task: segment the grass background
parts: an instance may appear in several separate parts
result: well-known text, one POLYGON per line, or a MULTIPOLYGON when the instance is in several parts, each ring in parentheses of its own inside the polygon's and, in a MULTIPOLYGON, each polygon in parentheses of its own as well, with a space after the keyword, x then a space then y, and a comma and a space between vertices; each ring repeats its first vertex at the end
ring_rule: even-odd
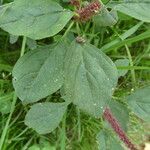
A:
MULTIPOLYGON (((93 24, 89 22, 86 27, 86 29, 84 25, 80 25, 81 31, 91 43, 100 48, 114 61, 118 59, 126 58, 130 60, 130 67, 123 68, 129 72, 123 77, 119 78, 118 85, 114 96, 117 100, 122 99, 127 95, 134 91, 133 90, 149 85, 150 81, 150 68, 149 70, 150 62, 150 24, 146 23, 142 23, 139 21, 119 13, 119 21, 115 26, 106 28, 95 28, 93 24), (120 41, 120 35, 125 34, 127 38, 120 41), (116 44, 113 44, 114 40, 116 44)), ((13 94, 14 90, 12 84, 12 79, 11 72, 13 67, 15 63, 18 59, 20 54, 20 50, 22 45, 22 37, 20 37, 14 44, 10 44, 17 38, 11 36, 7 33, 0 29, 0 113, 0 136, 7 129, 7 133, 4 142, 3 146, 3 150, 40 150, 38 149, 47 150, 51 150, 60 149, 64 144, 62 140, 63 136, 62 123, 53 133, 45 135, 40 135, 31 129, 24 125, 24 118, 28 107, 24 107, 19 99, 17 101, 14 108, 12 106, 13 94), (6 127, 8 120, 10 121, 6 129, 6 127), (10 118, 10 111, 12 115, 10 118)), ((67 120, 65 125, 66 129, 66 150, 97 150, 97 145, 95 137, 97 133, 101 130, 102 126, 101 120, 97 120, 83 113, 76 110, 75 106, 70 105, 68 111, 67 116, 67 120)), ((131 112, 128 128, 128 134, 132 141, 140 146, 142 150, 145 142, 149 142, 150 138, 148 131, 150 132, 148 124, 144 122, 139 118, 132 113, 131 112)), ((37 41, 38 45, 50 44, 52 41, 60 39, 58 35, 53 38, 48 38, 43 40, 37 41)), ((27 51, 35 47, 36 45, 35 41, 30 40, 26 47, 26 51, 27 51)), ((57 93, 53 94, 49 100, 54 101, 60 99, 57 93)), ((70 32, 75 33, 75 25, 70 32)), ((3 1, 1 0, 1 5, 2 3, 11 2, 5 0, 3 1)))

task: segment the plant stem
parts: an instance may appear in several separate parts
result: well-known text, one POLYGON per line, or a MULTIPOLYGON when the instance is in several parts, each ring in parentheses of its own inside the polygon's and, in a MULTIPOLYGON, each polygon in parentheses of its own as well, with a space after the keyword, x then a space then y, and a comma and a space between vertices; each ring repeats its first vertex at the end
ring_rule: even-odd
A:
POLYGON ((81 109, 77 108, 77 119, 79 120, 77 120, 78 134, 78 140, 80 143, 81 139, 81 121, 80 114, 80 110, 81 109))
POLYGON ((13 100, 11 106, 10 114, 9 115, 4 128, 1 136, 0 143, 0 150, 2 150, 3 145, 5 141, 5 138, 7 134, 9 126, 10 121, 15 108, 16 100, 17 102, 17 97, 15 93, 14 92, 13 100))
POLYGON ((21 58, 24 54, 25 52, 25 47, 27 38, 24 36, 23 39, 21 50, 20 55, 21 58))
MULTIPOLYGON (((13 100, 11 106, 10 113, 7 120, 4 128, 0 139, 0 150, 2 150, 5 140, 6 136, 8 132, 10 121, 15 108, 16 103, 17 99, 17 97, 16 93, 14 93, 13 100)), ((22 48, 21 47, 20 57, 24 55, 26 42, 26 37, 23 37, 22 48)))
POLYGON ((61 136, 61 150, 65 150, 66 148, 66 119, 67 111, 64 115, 62 123, 62 127, 61 136))
POLYGON ((74 22, 71 22, 69 26, 66 30, 63 36, 62 37, 62 38, 66 37, 66 36, 74 24, 74 22))
POLYGON ((76 28, 78 36, 79 36, 81 31, 80 30, 79 23, 77 21, 76 26, 76 28))
POLYGON ((127 136, 126 134, 121 127, 118 121, 113 115, 110 109, 107 107, 104 112, 103 116, 108 122, 111 126, 115 132, 119 137, 122 142, 131 150, 137 150, 136 146, 133 144, 127 136))
MULTIPOLYGON (((130 65, 130 67, 134 67, 134 66, 131 54, 129 49, 127 45, 128 44, 124 44, 124 46, 125 46, 128 57, 130 65)), ((133 69, 131 70, 132 84, 134 88, 136 87, 136 83, 135 70, 133 69)), ((113 30, 123 42, 125 40, 120 36, 122 35, 119 35, 117 31, 113 30)))
POLYGON ((95 24, 93 22, 93 26, 91 36, 89 40, 89 43, 92 41, 95 35, 95 24))
POLYGON ((30 138, 28 142, 23 146, 22 150, 27 150, 33 139, 33 138, 34 137, 30 138))
MULTIPOLYGON (((134 66, 131 54, 129 49, 127 45, 125 43, 125 46, 128 57, 130 64, 131 68, 132 67, 134 66)), ((136 82, 135 71, 133 68, 131 71, 132 83, 134 88, 136 86, 136 82)))

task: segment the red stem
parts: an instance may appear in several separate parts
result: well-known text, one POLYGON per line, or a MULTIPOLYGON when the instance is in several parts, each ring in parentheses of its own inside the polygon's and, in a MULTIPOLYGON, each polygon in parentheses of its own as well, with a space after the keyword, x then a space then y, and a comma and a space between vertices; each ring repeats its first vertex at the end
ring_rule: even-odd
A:
POLYGON ((104 112, 103 115, 103 116, 108 122, 119 137, 121 141, 123 141, 126 146, 131 150, 137 150, 136 146, 133 144, 127 136, 125 132, 124 132, 116 118, 114 117, 110 109, 107 107, 104 112))

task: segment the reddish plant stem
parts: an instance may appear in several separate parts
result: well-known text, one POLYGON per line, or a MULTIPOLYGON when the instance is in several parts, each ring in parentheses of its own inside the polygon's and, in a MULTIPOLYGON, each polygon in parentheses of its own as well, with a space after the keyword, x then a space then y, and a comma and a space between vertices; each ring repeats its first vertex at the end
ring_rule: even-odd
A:
POLYGON ((119 137, 121 141, 123 141, 126 146, 131 150, 137 150, 136 146, 133 144, 127 136, 125 132, 124 132, 116 118, 114 117, 110 109, 107 107, 104 112, 103 115, 103 116, 105 119, 106 120, 107 120, 113 129, 119 137))

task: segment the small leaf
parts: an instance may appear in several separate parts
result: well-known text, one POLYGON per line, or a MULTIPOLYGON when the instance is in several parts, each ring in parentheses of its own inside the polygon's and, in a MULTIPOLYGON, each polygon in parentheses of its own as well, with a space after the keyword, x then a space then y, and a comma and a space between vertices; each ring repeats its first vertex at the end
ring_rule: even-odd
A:
POLYGON ((25 118, 25 124, 31 128, 32 128, 37 132, 40 134, 46 134, 51 132, 57 128, 62 119, 67 107, 66 103, 54 103, 46 102, 44 103, 40 103, 34 104, 28 112, 25 118))
POLYGON ((63 82, 63 71, 64 55, 66 51, 65 42, 63 41, 53 45, 41 47, 37 49, 30 51, 22 57, 19 60, 16 64, 13 70, 13 78, 14 76, 13 83, 14 87, 18 97, 25 103, 28 103, 35 102, 57 91, 62 86, 63 82))
POLYGON ((40 0, 32 0, 32 2, 29 0, 23 0, 25 1, 19 0, 15 0, 8 8, 4 7, 4 11, 2 11, 2 15, 0 15, 0 27, 11 34, 16 35, 21 35, 32 38, 33 39, 40 39, 52 36, 56 34, 64 28, 68 21, 72 18, 73 14, 72 12, 68 10, 64 10, 58 3, 51 0, 46 1, 40 0))
POLYGON ((101 26, 99 27, 104 26, 112 26, 116 24, 118 20, 117 12, 113 10, 109 12, 105 6, 103 6, 102 9, 99 14, 94 17, 94 21, 97 27, 98 25, 98 27, 101 26))
POLYGON ((125 132, 126 130, 127 132, 127 127, 129 120, 129 112, 127 108, 127 107, 120 103, 116 101, 112 100, 111 100, 109 104, 109 106, 113 114, 118 121, 121 126, 125 132))
POLYGON ((27 149, 29 150, 56 150, 56 146, 52 145, 48 140, 47 142, 44 138, 40 138, 38 141, 38 144, 35 144, 35 143, 31 146, 27 149))
POLYGON ((149 117, 150 113, 150 86, 140 89, 137 90, 133 93, 127 97, 128 103, 131 108, 136 115, 140 117, 146 121, 150 121, 150 115, 149 117))
POLYGON ((19 37, 14 35, 9 34, 11 35, 10 36, 9 40, 10 44, 12 44, 16 43, 19 37))
POLYGON ((82 110, 95 117, 101 117, 101 116, 106 105, 111 98, 112 94, 117 82, 117 71, 115 66, 111 60, 102 52, 99 49, 92 45, 87 43, 83 44, 80 44, 74 41, 71 45, 72 46, 68 49, 65 64, 65 77, 64 90, 63 88, 64 94, 64 98, 67 100, 71 101, 76 105, 82 110))
POLYGON ((150 22, 150 13, 148 13, 150 9, 150 1, 146 0, 128 0, 130 1, 118 2, 110 2, 109 6, 114 9, 130 16, 142 21, 146 22, 150 22))
POLYGON ((37 48, 37 42, 35 40, 28 38, 27 39, 26 43, 29 49, 33 50, 37 48))
MULTIPOLYGON (((127 59, 119 59, 115 61, 116 67, 125 67, 129 66, 129 60, 127 59)), ((123 69, 125 70, 119 69, 118 70, 118 77, 125 76, 128 71, 128 69, 123 69)))
POLYGON ((123 148, 118 141, 111 132, 110 132, 103 130, 99 132, 97 136, 98 146, 99 144, 99 150, 123 150, 123 148))

